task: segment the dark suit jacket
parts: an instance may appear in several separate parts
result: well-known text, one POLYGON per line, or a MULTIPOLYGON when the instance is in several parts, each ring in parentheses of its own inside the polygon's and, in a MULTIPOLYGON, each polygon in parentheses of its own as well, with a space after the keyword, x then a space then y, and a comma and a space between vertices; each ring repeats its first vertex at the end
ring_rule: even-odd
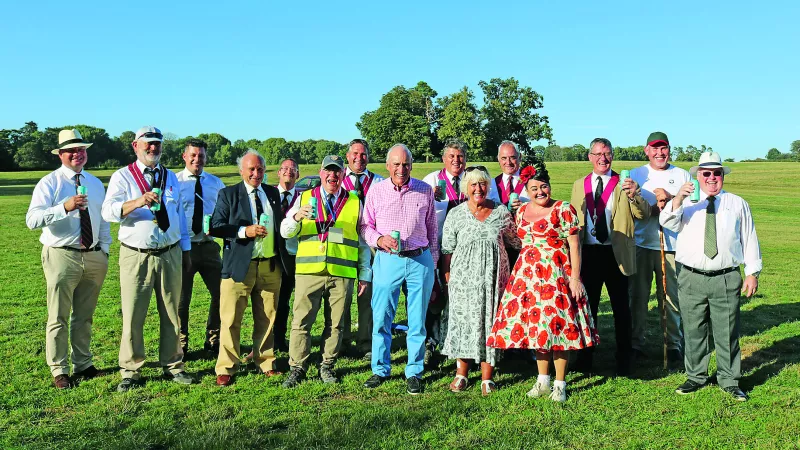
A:
MULTIPOLYGON (((238 233, 239 227, 253 225, 250 202, 244 182, 235 185, 227 187, 219 191, 217 202, 211 220, 210 235, 216 237, 224 239, 222 278, 231 278, 237 282, 242 282, 246 276, 252 256, 254 238, 238 239, 238 233)), ((279 192, 277 188, 262 183, 261 188, 265 193, 274 218, 271 232, 275 240, 275 248, 278 256, 277 261, 283 273, 289 265, 289 256, 286 250, 285 239, 281 237, 279 228, 282 217, 279 192)))

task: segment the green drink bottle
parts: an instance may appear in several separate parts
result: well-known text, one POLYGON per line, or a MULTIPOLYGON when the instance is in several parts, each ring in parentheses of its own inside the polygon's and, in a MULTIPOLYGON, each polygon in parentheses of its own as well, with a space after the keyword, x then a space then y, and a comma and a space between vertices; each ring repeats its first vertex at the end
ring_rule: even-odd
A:
POLYGON ((210 230, 210 225, 211 215, 207 214, 203 216, 203 233, 207 235, 209 234, 210 230))
POLYGON ((441 193, 437 196, 436 200, 438 201, 442 201, 447 198, 446 197, 446 182, 447 181, 439 179, 441 180, 438 180, 438 187, 441 193))
POLYGON ((161 193, 162 193, 160 188, 153 188, 152 191, 154 193, 159 197, 159 202, 152 204, 150 207, 151 212, 155 212, 160 210, 161 208, 160 197, 161 199, 161 193))
MULTIPOLYGON (((78 186, 77 189, 77 194, 80 195, 84 195, 84 196, 88 195, 88 192, 86 187, 84 186, 78 186)), ((84 206, 79 208, 82 210, 86 210, 88 208, 84 206)))
POLYGON ((694 186, 694 190, 690 195, 690 200, 692 203, 696 203, 699 201, 700 197, 700 191, 699 182, 696 178, 691 180, 694 186))
POLYGON ((396 240, 398 245, 397 250, 393 250, 392 253, 398 253, 402 251, 402 247, 400 237, 400 232, 396 230, 392 230, 394 231, 391 231, 390 236, 395 240, 396 240))
POLYGON ((626 179, 630 178, 630 170, 624 169, 626 170, 621 170, 620 175, 620 180, 623 181, 626 179))
POLYGON ((312 208, 310 212, 311 216, 310 219, 315 220, 316 218, 317 203, 317 199, 315 197, 311 197, 309 200, 309 204, 312 208))
POLYGON ((266 213, 262 213, 259 218, 259 225, 264 227, 268 227, 270 222, 270 218, 269 217, 266 213))
POLYGON ((511 192, 513 193, 509 194, 509 198, 508 207, 509 211, 513 211, 513 208, 512 203, 518 200, 519 199, 519 195, 517 193, 511 192))

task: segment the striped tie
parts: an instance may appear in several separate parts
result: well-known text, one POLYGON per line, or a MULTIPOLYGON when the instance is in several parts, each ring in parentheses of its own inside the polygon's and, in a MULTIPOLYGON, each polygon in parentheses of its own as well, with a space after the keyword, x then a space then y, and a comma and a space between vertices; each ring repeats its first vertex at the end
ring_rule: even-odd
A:
MULTIPOLYGON (((81 236, 81 244, 83 248, 89 249, 93 242, 93 234, 90 216, 88 210, 89 209, 79 209, 81 236)), ((76 174, 74 178, 77 192, 77 187, 81 187, 80 174, 76 174)))
POLYGON ((704 253, 708 258, 713 259, 717 256, 718 252, 717 246, 716 223, 716 215, 714 206, 715 200, 715 196, 706 197, 708 202, 706 210, 705 235, 704 244, 704 253))

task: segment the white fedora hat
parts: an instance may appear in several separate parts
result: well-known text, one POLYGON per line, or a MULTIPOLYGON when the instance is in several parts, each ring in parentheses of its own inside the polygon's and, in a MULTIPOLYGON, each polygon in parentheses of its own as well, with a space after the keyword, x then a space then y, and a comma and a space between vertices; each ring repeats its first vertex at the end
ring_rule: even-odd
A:
POLYGON ((730 167, 723 166, 721 157, 717 152, 709 151, 701 154, 698 165, 691 167, 689 171, 692 176, 696 176, 696 174, 699 169, 709 169, 722 168, 724 174, 729 174, 731 171, 730 167))
POLYGON ((59 132, 58 142, 58 148, 52 150, 51 153, 57 155, 62 150, 79 147, 83 147, 87 149, 94 144, 86 142, 82 139, 80 132, 76 129, 66 129, 59 132))

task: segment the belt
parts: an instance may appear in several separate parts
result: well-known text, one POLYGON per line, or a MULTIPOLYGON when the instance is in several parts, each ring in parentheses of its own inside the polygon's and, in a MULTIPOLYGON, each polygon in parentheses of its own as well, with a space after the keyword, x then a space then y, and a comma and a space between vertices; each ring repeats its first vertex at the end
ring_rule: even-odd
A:
POLYGON ((124 247, 137 252, 156 256, 164 253, 178 245, 178 242, 175 243, 166 247, 158 248, 150 249, 152 248, 143 248, 145 249, 133 247, 121 242, 121 245, 124 247))
POLYGON ((56 248, 77 252, 84 253, 91 252, 100 251, 101 249, 99 245, 96 246, 91 248, 85 249, 79 249, 71 247, 54 247, 56 248))
POLYGON ((386 250, 381 249, 381 251, 395 255, 401 257, 414 257, 419 256, 427 250, 429 250, 427 246, 411 250, 401 251, 397 253, 389 252, 384 251, 386 250))
POLYGON ((726 274, 738 270, 738 267, 732 267, 724 269, 712 271, 705 271, 693 268, 689 266, 683 265, 682 268, 694 273, 695 273, 711 277, 726 274))

